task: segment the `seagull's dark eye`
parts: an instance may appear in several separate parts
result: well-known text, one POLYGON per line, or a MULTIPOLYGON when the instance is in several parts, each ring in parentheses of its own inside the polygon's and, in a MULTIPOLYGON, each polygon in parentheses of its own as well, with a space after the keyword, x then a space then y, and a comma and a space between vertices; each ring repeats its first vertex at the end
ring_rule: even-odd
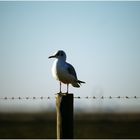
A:
POLYGON ((63 56, 63 53, 61 53, 61 56, 63 56))

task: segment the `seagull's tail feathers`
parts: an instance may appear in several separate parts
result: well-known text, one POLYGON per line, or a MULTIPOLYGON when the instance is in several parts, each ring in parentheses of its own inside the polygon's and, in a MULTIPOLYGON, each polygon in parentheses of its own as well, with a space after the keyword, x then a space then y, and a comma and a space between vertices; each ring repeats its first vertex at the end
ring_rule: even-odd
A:
POLYGON ((79 88, 81 84, 81 83, 85 83, 85 82, 78 80, 76 82, 72 83, 72 86, 75 87, 79 88))
POLYGON ((80 84, 82 83, 86 83, 83 81, 78 80, 77 82, 80 84))

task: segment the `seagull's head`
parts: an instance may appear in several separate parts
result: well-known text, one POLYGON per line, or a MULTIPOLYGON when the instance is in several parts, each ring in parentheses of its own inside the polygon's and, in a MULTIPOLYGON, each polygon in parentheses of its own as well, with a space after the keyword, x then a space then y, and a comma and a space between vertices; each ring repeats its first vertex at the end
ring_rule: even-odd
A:
POLYGON ((54 55, 47 57, 50 58, 54 58, 61 59, 65 61, 66 59, 66 53, 62 50, 57 51, 54 55))

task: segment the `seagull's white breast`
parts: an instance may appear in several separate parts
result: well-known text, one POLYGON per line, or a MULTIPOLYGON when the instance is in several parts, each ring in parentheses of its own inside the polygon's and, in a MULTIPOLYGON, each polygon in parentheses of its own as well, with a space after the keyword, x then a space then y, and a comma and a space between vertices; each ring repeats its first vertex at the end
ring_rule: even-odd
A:
POLYGON ((52 74, 55 79, 60 81, 64 83, 72 83, 76 80, 75 77, 68 73, 67 67, 67 63, 65 61, 56 59, 53 64, 52 69, 52 74))
POLYGON ((58 75, 57 73, 59 72, 57 72, 58 70, 57 66, 58 68, 57 64, 58 66, 57 61, 59 60, 55 60, 52 67, 52 74, 55 79, 59 80, 58 75))

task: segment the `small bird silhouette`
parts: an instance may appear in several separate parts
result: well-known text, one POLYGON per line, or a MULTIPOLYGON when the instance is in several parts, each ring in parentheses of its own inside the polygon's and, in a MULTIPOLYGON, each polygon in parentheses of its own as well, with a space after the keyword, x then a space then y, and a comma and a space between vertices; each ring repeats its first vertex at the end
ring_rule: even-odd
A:
POLYGON ((67 84, 67 92, 65 93, 68 93, 69 88, 69 84, 70 84, 74 87, 78 87, 76 88, 80 87, 81 83, 86 83, 77 79, 77 75, 73 66, 70 64, 66 62, 66 53, 62 50, 60 50, 58 51, 53 55, 48 58, 56 58, 56 59, 53 64, 52 69, 52 74, 55 79, 60 81, 60 89, 59 93, 63 93, 61 91, 61 83, 67 84))

